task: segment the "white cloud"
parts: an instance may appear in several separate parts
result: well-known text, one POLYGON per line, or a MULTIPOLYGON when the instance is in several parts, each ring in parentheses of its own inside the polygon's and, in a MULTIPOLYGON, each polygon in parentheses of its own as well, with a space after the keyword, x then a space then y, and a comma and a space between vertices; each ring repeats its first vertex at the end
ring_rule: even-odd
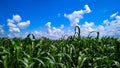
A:
POLYGON ((84 6, 85 10, 80 10, 72 12, 74 13, 68 14, 64 14, 65 17, 69 19, 70 23, 71 26, 75 26, 78 25, 79 21, 82 19, 84 14, 88 13, 92 12, 91 11, 88 5, 86 5, 84 6))
POLYGON ((63 29, 64 27, 63 23, 60 27, 60 29, 63 29))
POLYGON ((103 24, 104 24, 108 26, 110 22, 107 20, 109 19, 105 20, 104 19, 103 24))
MULTIPOLYGON (((35 35, 36 38, 45 37, 52 39, 58 39, 62 37, 63 34, 64 36, 64 30, 62 30, 64 27, 63 23, 59 28, 53 27, 51 27, 51 22, 48 22, 45 24, 47 31, 48 32, 40 31, 37 30, 30 32, 35 35)), ((30 33, 27 33, 24 35, 28 34, 30 33)))
POLYGON ((117 15, 115 18, 118 20, 120 20, 120 16, 117 15))
POLYGON ((33 33, 38 35, 40 32, 38 31, 33 31, 35 32, 33 33))
POLYGON ((94 28, 94 23, 93 22, 87 23, 89 22, 85 22, 80 28, 81 28, 81 35, 84 36, 88 36, 89 33, 96 30, 94 28))
POLYGON ((4 32, 3 25, 0 25, 0 34, 4 34, 4 32))
MULTIPOLYGON (((120 37, 120 16, 118 15, 117 14, 118 13, 113 14, 112 18, 113 17, 115 19, 111 20, 110 18, 110 22, 108 19, 109 23, 109 26, 104 26, 106 34, 106 35, 111 36, 120 37)), ((111 19, 111 16, 110 17, 111 19)))
POLYGON ((9 33, 7 36, 10 38, 19 37, 23 37, 19 34, 21 33, 9 33))
POLYGON ((48 28, 51 28, 51 22, 47 22, 45 26, 48 28))
POLYGON ((85 9, 86 13, 90 13, 91 11, 91 10, 88 5, 85 5, 84 7, 86 10, 85 9))
MULTIPOLYGON (((41 37, 42 33, 43 32, 39 31, 36 30, 31 33, 34 34, 36 38, 37 36, 37 38, 41 37)), ((44 35, 44 34, 43 33, 43 35, 44 35)))
POLYGON ((16 25, 15 25, 13 20, 9 19, 7 20, 8 24, 6 24, 10 27, 16 27, 16 25))
POLYGON ((25 22, 22 22, 21 19, 20 15, 13 15, 13 18, 11 19, 7 19, 7 24, 9 28, 9 32, 11 32, 6 35, 11 38, 15 37, 19 37, 23 35, 20 35, 20 33, 23 27, 24 28, 25 28, 29 26, 30 25, 30 21, 29 20, 25 22))
POLYGON ((13 20, 16 22, 20 22, 21 20, 21 19, 20 15, 13 15, 13 20))
MULTIPOLYGON (((117 14, 112 15, 114 16, 109 16, 111 17, 103 21, 104 22, 102 23, 106 25, 94 25, 96 24, 93 22, 87 22, 87 21, 83 24, 82 25, 78 25, 79 20, 83 18, 83 14, 86 13, 92 12, 91 11, 88 7, 87 5, 85 10, 75 11, 71 14, 64 14, 64 16, 68 18, 70 21, 71 22, 75 22, 70 24, 74 25, 75 25, 75 24, 79 26, 80 26, 81 31, 81 35, 84 36, 88 36, 90 32, 95 31, 99 31, 100 33, 100 37, 107 36, 111 36, 120 37, 120 16, 117 14), (112 19, 110 18, 112 17, 112 19)), ((38 36, 39 37, 43 36, 53 39, 57 39, 62 37, 63 34, 63 36, 67 36, 67 37, 74 34, 74 30, 71 29, 75 29, 71 27, 71 28, 66 30, 64 29, 63 31, 64 25, 62 24, 59 28, 55 27, 51 27, 51 22, 47 22, 45 25, 47 29, 47 33, 45 33, 38 31, 34 31, 34 34, 38 36)), ((92 33, 91 36, 96 36, 96 33, 92 33)))
POLYGON ((100 37, 105 36, 110 36, 119 37, 120 39, 120 17, 119 19, 120 16, 116 14, 116 16, 114 13, 112 17, 115 19, 111 19, 111 15, 109 19, 103 21, 104 24, 107 24, 105 26, 101 25, 96 26, 97 29, 93 28, 95 31, 99 31, 100 33, 100 37))
MULTIPOLYGON (((118 15, 114 16, 111 20, 111 16, 110 18, 103 21, 103 23, 106 25, 95 25, 95 23, 93 22, 87 22, 87 20, 84 24, 80 25, 77 26, 80 26, 81 31, 81 35, 84 36, 88 36, 90 32, 95 31, 99 31, 100 33, 100 37, 107 36, 111 36, 120 37, 119 33, 120 35, 120 16, 118 15)), ((68 29, 66 31, 66 27, 65 29, 63 23, 60 27, 56 28, 58 27, 52 27, 51 25, 52 23, 51 22, 47 22, 45 25, 47 30, 47 32, 39 31, 36 30, 32 32, 37 38, 42 37, 42 36, 47 37, 53 39, 58 39, 62 37, 63 36, 67 37, 74 34, 74 28, 72 27, 68 29), (73 30, 70 29, 72 28, 73 30)), ((18 32, 20 32, 19 29, 15 28, 10 30, 12 31, 11 32, 13 31, 11 30, 18 32)), ((96 36, 96 33, 92 33, 91 36, 96 36)))
POLYGON ((87 28, 95 26, 94 25, 94 23, 93 22, 87 23, 89 22, 84 22, 86 23, 82 26, 84 27, 88 27, 87 28))
POLYGON ((46 23, 45 25, 47 29, 47 33, 46 37, 53 38, 51 39, 56 39, 61 38, 64 33, 64 32, 61 28, 64 28, 64 24, 63 26, 62 24, 60 28, 53 27, 51 27, 51 22, 46 23))
MULTIPOLYGON (((82 25, 78 25, 79 21, 82 19, 84 14, 92 12, 91 11, 91 10, 88 5, 86 5, 84 6, 85 10, 74 11, 73 13, 69 14, 64 14, 65 17, 69 19, 71 26, 76 26, 76 25, 80 26, 81 31, 81 35, 84 36, 88 36, 90 32, 95 31, 96 31, 100 32, 100 37, 107 36, 111 36, 120 37, 120 15, 119 17, 118 12, 115 13, 109 16, 111 17, 103 21, 103 24, 106 24, 104 25, 99 24, 101 25, 95 25, 95 23, 93 22, 87 22, 87 21, 83 24, 82 25)), ((52 38, 56 38, 54 37, 59 38, 62 36, 60 35, 65 35, 65 34, 69 35, 73 35, 74 33, 74 31, 71 31, 69 28, 69 32, 67 29, 66 31, 61 29, 65 28, 64 27, 64 25, 61 25, 60 28, 52 27, 51 26, 51 22, 49 22, 46 24, 47 30, 48 32, 47 37, 52 38)), ((92 36, 96 36, 96 33, 92 33, 92 36)))
POLYGON ((20 15, 13 15, 13 18, 11 19, 7 19, 8 24, 7 22, 7 24, 9 28, 9 32, 12 34, 13 33, 18 33, 22 31, 20 29, 28 27, 30 25, 30 21, 29 20, 25 22, 22 22, 21 19, 20 15))
POLYGON ((7 20, 8 24, 7 24, 9 27, 9 32, 14 33, 19 33, 20 31, 19 27, 18 29, 17 26, 14 21, 15 20, 9 19, 7 20))
MULTIPOLYGON (((116 14, 115 17, 114 15, 112 20, 110 15, 110 18, 103 21, 104 22, 102 23, 106 25, 98 25, 98 26, 94 24, 96 23, 93 22, 89 22, 91 23, 86 22, 81 26, 80 24, 81 31, 81 35, 84 36, 88 36, 89 33, 93 31, 99 31, 100 33, 100 37, 106 36, 110 36, 119 37, 120 39, 120 16, 116 14)), ((95 34, 91 35, 94 36, 95 36, 95 34)))
MULTIPOLYGON (((76 26, 76 25, 80 26, 81 31, 81 35, 84 36, 88 36, 89 33, 93 31, 99 31, 100 33, 100 37, 107 35, 107 36, 111 36, 120 37, 120 15, 119 17, 118 12, 115 13, 109 16, 111 17, 103 21, 104 22, 102 23, 106 25, 95 25, 95 23, 93 22, 84 22, 84 24, 79 25, 80 20, 83 18, 83 15, 91 12, 91 10, 88 5, 84 5, 85 10, 84 8, 84 10, 73 11, 73 13, 69 14, 64 14, 65 17, 68 18, 69 22, 70 20, 70 25, 72 26, 76 26)), ((62 37, 63 36, 67 35, 67 37, 74 34, 74 28, 69 26, 67 30, 64 26, 64 24, 63 24, 58 27, 52 27, 51 24, 52 24, 51 22, 47 22, 45 25, 47 30, 47 32, 40 31, 34 30, 36 31, 30 32, 33 34, 37 37, 41 37, 43 36, 53 39, 57 39, 62 37)), ((24 28, 25 28, 29 26, 30 25, 30 21, 29 20, 22 22, 24 21, 20 21, 23 19, 19 16, 21 15, 13 15, 13 18, 12 19, 8 19, 7 22, 8 22, 7 24, 9 28, 9 32, 11 32, 7 35, 10 37, 13 37, 14 35, 18 37, 20 36, 19 32, 20 33, 23 27, 24 28)), ((0 34, 3 34, 4 32, 4 31, 1 25, 0 26, 0 34)), ((93 33, 92 36, 95 36, 96 34, 97 33, 93 33)), ((25 37, 28 34, 30 33, 26 33, 25 32, 25 37)), ((59 14, 58 15, 59 17, 59 14)))
POLYGON ((117 12, 115 13, 110 16, 111 18, 116 17, 116 15, 119 13, 117 12))
POLYGON ((14 20, 10 19, 7 19, 7 22, 10 23, 14 23, 14 20))
POLYGON ((30 25, 30 21, 29 20, 25 22, 21 22, 17 24, 20 28, 25 28, 29 26, 30 25))
POLYGON ((106 34, 105 27, 102 25, 98 25, 100 26, 97 26, 95 30, 99 32, 100 33, 100 37, 105 36, 106 36, 106 34))
POLYGON ((19 33, 20 31, 20 29, 16 27, 10 27, 9 30, 9 32, 14 33, 19 33))
MULTIPOLYGON (((99 31, 100 33, 100 37, 107 36, 111 36, 120 37, 120 16, 118 15, 114 16, 112 20, 110 16, 110 18, 103 21, 103 23, 106 25, 95 25, 95 23, 93 22, 87 22, 87 21, 83 24, 81 25, 77 25, 80 26, 81 31, 81 35, 84 36, 88 36, 90 32, 95 31, 99 31)), ((60 29, 63 28, 64 25, 61 25, 60 28, 52 27, 51 26, 51 22, 48 22, 46 25, 48 33, 44 34, 46 35, 41 34, 44 36, 54 39, 56 38, 57 39, 61 37, 63 36, 61 35, 68 35, 69 36, 74 34, 74 30, 70 30, 69 28, 69 31, 67 30, 60 29)), ((92 36, 96 36, 96 33, 95 32, 90 35, 92 36)))
POLYGON ((52 30, 50 34, 52 35, 56 34, 54 35, 58 35, 64 32, 64 30, 63 32, 60 28, 52 27, 52 29, 50 30, 52 30))

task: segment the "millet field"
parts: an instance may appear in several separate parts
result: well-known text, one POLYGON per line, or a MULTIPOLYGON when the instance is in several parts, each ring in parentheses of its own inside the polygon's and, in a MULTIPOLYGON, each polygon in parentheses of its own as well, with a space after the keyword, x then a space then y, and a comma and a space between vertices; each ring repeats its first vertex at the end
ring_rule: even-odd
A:
POLYGON ((5 38, 0 38, 0 68, 120 68, 120 40, 117 39, 119 38, 110 37, 106 36, 99 38, 99 32, 97 32, 93 31, 98 35, 96 37, 92 37, 90 34, 93 33, 92 31, 88 36, 89 37, 82 37, 80 34, 80 29, 77 25, 75 28, 75 34, 72 36, 70 36, 66 39, 62 38, 55 40, 50 39, 45 37, 37 38, 32 34, 27 35, 27 37, 25 38, 11 38, 3 37, 5 38))

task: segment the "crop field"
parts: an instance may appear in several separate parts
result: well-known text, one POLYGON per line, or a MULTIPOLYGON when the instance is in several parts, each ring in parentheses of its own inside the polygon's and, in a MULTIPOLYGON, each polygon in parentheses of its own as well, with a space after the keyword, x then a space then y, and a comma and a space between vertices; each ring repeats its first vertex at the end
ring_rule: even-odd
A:
POLYGON ((77 25, 75 28, 75 33, 73 36, 69 36, 67 39, 61 38, 57 40, 52 40, 48 38, 43 37, 39 38, 34 38, 36 37, 32 34, 30 34, 25 38, 11 38, 13 39, 7 38, 0 38, 0 68, 120 68, 120 40, 117 40, 119 39, 113 37, 109 37, 105 36, 106 37, 99 38, 99 32, 94 32, 98 34, 97 35, 96 37, 91 37, 90 35, 87 37, 81 37, 80 33, 80 29, 77 25))

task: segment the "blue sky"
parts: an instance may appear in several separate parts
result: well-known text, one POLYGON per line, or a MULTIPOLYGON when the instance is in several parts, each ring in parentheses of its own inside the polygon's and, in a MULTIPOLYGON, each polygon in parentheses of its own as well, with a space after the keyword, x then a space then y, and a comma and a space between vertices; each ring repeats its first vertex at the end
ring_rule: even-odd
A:
POLYGON ((0 37, 7 36, 11 37, 15 36, 19 36, 19 37, 24 35, 24 36, 29 33, 33 33, 37 36, 39 37, 44 36, 52 38, 59 38, 61 34, 62 35, 69 34, 67 35, 73 34, 73 30, 74 26, 78 25, 81 27, 82 35, 85 36, 91 31, 97 31, 104 33, 104 34, 100 36, 109 35, 106 33, 111 32, 113 33, 110 33, 110 37, 112 35, 117 35, 118 37, 119 29, 120 22, 119 20, 120 10, 119 6, 120 6, 119 2, 120 2, 119 0, 0 0, 0 37), (8 21, 8 19, 14 21, 12 22, 8 21), (109 29, 113 28, 115 29, 111 31, 111 30, 109 29), (114 14, 113 18, 109 16, 113 15, 114 14), (114 20, 115 22, 116 20, 117 24, 115 24, 114 20), (79 11, 83 11, 81 12, 79 14, 79 11), (118 26, 113 26, 113 24, 118 26), (58 37, 58 33, 60 34, 58 37), (118 31, 117 32, 117 33, 114 32, 118 31), (87 7, 84 6, 86 5, 87 7), (14 27, 13 25, 14 23, 14 27), (105 31, 109 31, 107 32, 105 31), (72 25, 73 24, 75 25, 72 25), (87 31, 88 30, 90 31, 87 31))

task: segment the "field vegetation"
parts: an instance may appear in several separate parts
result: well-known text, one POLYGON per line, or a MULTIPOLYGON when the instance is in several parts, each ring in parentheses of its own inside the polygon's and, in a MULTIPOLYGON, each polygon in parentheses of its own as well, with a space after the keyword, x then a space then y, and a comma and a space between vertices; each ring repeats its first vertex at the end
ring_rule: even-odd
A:
POLYGON ((80 29, 77 25, 75 28, 75 34, 72 36, 70 36, 66 39, 64 39, 64 37, 57 40, 52 40, 48 38, 44 37, 38 38, 34 38, 36 37, 32 34, 30 34, 25 38, 12 38, 3 37, 5 38, 0 38, 0 68, 120 68, 120 42, 117 38, 104 36, 106 37, 99 38, 99 32, 97 32, 93 31, 98 35, 95 37, 90 36, 90 34, 94 32, 92 32, 87 36, 89 37, 82 37, 80 34, 80 29))

